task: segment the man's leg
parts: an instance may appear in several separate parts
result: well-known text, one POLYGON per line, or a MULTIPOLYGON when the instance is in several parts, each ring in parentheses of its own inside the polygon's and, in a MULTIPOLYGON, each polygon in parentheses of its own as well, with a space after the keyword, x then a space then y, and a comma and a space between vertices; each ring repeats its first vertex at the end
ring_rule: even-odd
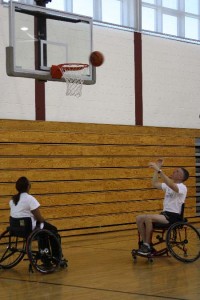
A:
POLYGON ((139 232, 141 237, 142 241, 145 241, 146 239, 146 230, 145 221, 146 215, 138 215, 140 216, 136 216, 136 222, 138 229, 139 232))
POLYGON ((138 225, 138 229, 141 236, 143 240, 143 244, 142 248, 138 250, 139 253, 144 254, 148 254, 151 250, 150 243, 151 245, 151 239, 153 228, 153 222, 168 224, 169 223, 165 217, 166 216, 161 215, 154 214, 150 215, 146 215, 138 216, 136 219, 136 221, 138 225))

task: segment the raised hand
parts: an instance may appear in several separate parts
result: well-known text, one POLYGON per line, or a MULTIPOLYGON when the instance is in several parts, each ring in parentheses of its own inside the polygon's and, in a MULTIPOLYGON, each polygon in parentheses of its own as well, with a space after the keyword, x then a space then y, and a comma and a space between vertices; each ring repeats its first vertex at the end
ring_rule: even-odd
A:
POLYGON ((159 171, 163 164, 163 159, 159 159, 155 162, 151 162, 149 163, 149 167, 154 169, 155 171, 159 171))
POLYGON ((161 166, 162 168, 163 163, 163 159, 158 159, 156 162, 156 163, 160 170, 161 166))
POLYGON ((150 162, 149 165, 149 167, 154 169, 155 171, 159 171, 160 168, 159 167, 157 164, 158 163, 152 162, 150 162))

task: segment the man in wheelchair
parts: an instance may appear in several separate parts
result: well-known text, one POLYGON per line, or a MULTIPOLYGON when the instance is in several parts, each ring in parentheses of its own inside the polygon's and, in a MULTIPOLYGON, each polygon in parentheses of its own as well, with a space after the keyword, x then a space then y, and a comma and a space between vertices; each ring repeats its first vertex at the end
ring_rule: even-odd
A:
MULTIPOLYGON (((39 247, 43 249, 48 249, 50 243, 52 251, 54 257, 58 257, 61 249, 61 240, 60 236, 56 227, 49 223, 45 221, 45 220, 41 214, 39 207, 40 207, 40 203, 31 195, 29 193, 31 187, 31 183, 29 181, 26 177, 20 177, 16 182, 16 190, 19 192, 13 196, 9 203, 10 207, 10 223, 15 225, 15 222, 20 218, 31 218, 32 226, 32 231, 37 228, 42 229, 48 230, 48 231, 53 233, 53 237, 46 236, 45 234, 41 235, 39 242, 39 247)), ((44 255, 44 261, 45 267, 50 267, 51 262, 47 260, 44 255)), ((63 257, 60 262, 60 266, 66 266, 66 261, 63 257)))
POLYGON ((142 240, 141 245, 137 251, 138 254, 145 255, 149 255, 153 250, 151 247, 151 237, 153 229, 153 223, 169 224, 170 225, 176 222, 181 221, 181 210, 186 198, 187 192, 187 188, 183 182, 187 180, 189 176, 189 172, 184 168, 180 167, 175 170, 169 178, 161 169, 164 160, 160 159, 155 162, 150 162, 148 166, 154 170, 152 181, 152 185, 156 188, 164 191, 165 195, 163 205, 163 211, 159 214, 146 214, 137 216, 136 219, 138 230, 142 240), (162 180, 162 183, 159 181, 162 180))

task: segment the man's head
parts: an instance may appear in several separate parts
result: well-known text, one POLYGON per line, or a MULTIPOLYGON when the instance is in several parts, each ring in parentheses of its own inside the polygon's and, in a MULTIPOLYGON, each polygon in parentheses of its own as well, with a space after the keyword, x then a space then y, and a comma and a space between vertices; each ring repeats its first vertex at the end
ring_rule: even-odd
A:
POLYGON ((186 169, 182 167, 181 169, 183 172, 184 176, 183 177, 183 181, 186 181, 189 177, 189 173, 186 169))
POLYGON ((189 173, 185 168, 181 167, 176 169, 175 169, 171 177, 174 181, 175 182, 182 182, 186 181, 189 177, 189 173))

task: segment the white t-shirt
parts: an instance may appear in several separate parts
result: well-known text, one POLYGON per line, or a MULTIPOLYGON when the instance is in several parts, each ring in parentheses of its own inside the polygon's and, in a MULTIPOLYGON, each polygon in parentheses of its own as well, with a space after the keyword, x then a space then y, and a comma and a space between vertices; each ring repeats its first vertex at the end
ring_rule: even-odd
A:
POLYGON ((36 220, 34 216, 31 212, 33 210, 34 210, 40 206, 39 202, 32 196, 27 193, 22 193, 21 192, 19 201, 16 206, 13 201, 14 200, 10 200, 9 204, 10 206, 10 216, 14 218, 31 217, 32 221, 32 228, 33 230, 36 226, 36 220))
POLYGON ((185 201, 187 193, 187 187, 182 183, 177 184, 179 191, 178 193, 174 191, 170 188, 164 183, 162 183, 162 190, 165 191, 165 195, 163 203, 163 211, 173 212, 176 213, 180 214, 182 205, 185 201))

